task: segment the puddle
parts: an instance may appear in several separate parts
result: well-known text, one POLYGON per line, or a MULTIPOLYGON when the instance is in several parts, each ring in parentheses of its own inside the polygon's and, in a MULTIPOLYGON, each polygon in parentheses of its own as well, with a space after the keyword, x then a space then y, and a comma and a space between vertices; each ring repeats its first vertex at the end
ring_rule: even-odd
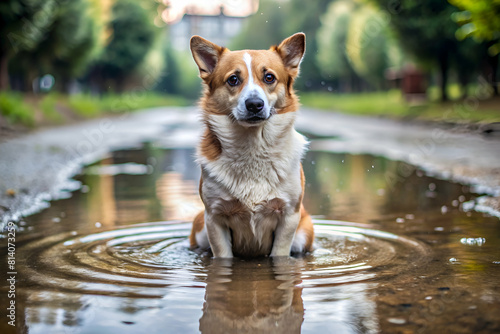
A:
MULTIPOLYGON (((204 333, 361 333, 494 332, 500 330, 498 278, 500 274, 500 237, 497 218, 468 210, 468 205, 482 194, 472 193, 469 187, 433 178, 413 166, 379 157, 310 151, 303 163, 307 181, 305 205, 314 217, 316 236, 316 249, 312 254, 279 261, 268 259, 217 261, 188 249, 189 221, 202 207, 198 194, 199 169, 193 162, 194 149, 165 149, 150 143, 138 148, 113 152, 106 158, 85 168, 76 179, 82 186, 68 198, 52 202, 50 207, 20 222, 16 242, 16 331, 24 333, 135 333, 139 332, 204 333)), ((2 239, 0 266, 7 268, 7 239, 2 239)), ((1 333, 12 332, 13 328, 3 319, 0 325, 1 333)), ((4 287, 0 301, 6 306, 8 289, 4 287)))

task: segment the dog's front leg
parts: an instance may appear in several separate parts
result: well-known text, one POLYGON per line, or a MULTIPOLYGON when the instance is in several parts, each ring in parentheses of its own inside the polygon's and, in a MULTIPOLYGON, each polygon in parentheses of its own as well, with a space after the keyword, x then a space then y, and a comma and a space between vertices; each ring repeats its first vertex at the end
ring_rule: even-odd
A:
POLYGON ((274 257, 279 256, 290 256, 291 247, 295 233, 299 224, 300 218, 300 211, 291 214, 285 215, 278 225, 275 231, 275 235, 272 250, 270 255, 274 257))
POLYGON ((205 213, 205 220, 209 242, 211 246, 212 251, 215 258, 233 258, 232 248, 231 235, 228 228, 223 223, 223 218, 217 215, 205 213))

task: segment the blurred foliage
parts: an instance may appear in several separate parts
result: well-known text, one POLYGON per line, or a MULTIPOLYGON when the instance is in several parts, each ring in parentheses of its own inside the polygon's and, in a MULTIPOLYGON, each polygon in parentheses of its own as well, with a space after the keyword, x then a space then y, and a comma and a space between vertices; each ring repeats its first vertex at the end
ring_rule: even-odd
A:
POLYGON ((321 26, 317 34, 318 52, 316 56, 318 63, 321 67, 323 72, 323 76, 327 78, 340 78, 351 82, 356 75, 345 52, 346 48, 346 42, 349 24, 355 4, 351 1, 341 1, 331 2, 325 14, 321 16, 321 26))
POLYGON ((56 108, 57 106, 57 102, 60 97, 57 93, 51 93, 45 95, 41 100, 39 104, 41 110, 43 114, 44 118, 53 123, 62 123, 64 119, 62 115, 58 112, 56 108))
POLYGON ((9 0, 5 0, 0 3, 0 38, 0 90, 8 89, 8 62, 17 52, 25 50, 33 50, 45 37, 45 33, 47 29, 52 23, 54 19, 57 6, 56 0, 33 0, 27 1, 9 0))
POLYGON ((379 11, 371 5, 364 5, 354 12, 349 24, 349 28, 345 48, 346 53, 355 71, 373 85, 377 89, 384 88, 386 83, 385 74, 386 69, 390 68, 401 69, 403 64, 403 55, 398 45, 390 34, 390 30, 388 24, 389 19, 387 12, 379 11))
POLYGON ((97 44, 94 32, 95 26, 94 20, 89 14, 89 3, 85 0, 73 0, 59 3, 54 12, 53 20, 43 39, 33 49, 19 51, 11 62, 11 74, 17 74, 23 78, 18 87, 23 90, 28 90, 33 79, 47 73, 53 73, 59 80, 60 87, 65 87, 70 79, 81 75, 88 65, 97 44))
MULTIPOLYGON (((306 54, 301 66, 301 74, 294 87, 303 91, 323 90, 345 92, 384 90, 396 87, 397 83, 386 80, 385 74, 390 73, 396 81, 402 78, 406 64, 416 64, 427 73, 430 83, 440 82, 441 99, 446 100, 448 82, 459 83, 463 98, 467 87, 481 76, 487 79, 495 92, 498 73, 500 6, 499 0, 322 0, 313 1, 293 0, 260 0, 257 13, 246 19, 242 30, 228 46, 232 49, 266 49, 298 31, 306 32, 306 54)), ((165 5, 161 0, 74 0, 68 1, 46 0, 5 0, 0 3, 0 90, 6 90, 10 84, 12 89, 36 92, 36 79, 46 74, 54 75, 57 90, 81 93, 70 103, 74 109, 92 115, 96 106, 90 95, 102 95, 103 101, 110 93, 133 92, 131 96, 145 95, 149 91, 180 95, 191 100, 197 98, 201 91, 196 67, 189 52, 175 50, 166 37, 169 28, 160 28, 160 14, 165 5)), ((128 110, 142 104, 121 99, 110 109, 128 110)), ((40 108, 50 118, 50 110, 55 108, 52 100, 47 98, 40 108)), ((109 108, 101 103, 97 108, 109 108)))
POLYGON ((167 46, 164 50, 165 69, 161 78, 160 76, 157 86, 155 87, 156 91, 171 94, 178 94, 186 98, 193 100, 197 99, 200 95, 201 91, 200 81, 198 75, 198 69, 193 60, 190 51, 185 52, 179 51, 175 51, 171 48, 167 46))
POLYGON ((35 123, 34 113, 32 112, 32 108, 23 101, 23 95, 18 92, 0 91, 0 114, 6 118, 8 122, 13 123, 20 123, 26 126, 32 127, 35 123))
POLYGON ((112 85, 115 91, 123 91, 125 80, 142 62, 155 43, 155 27, 152 20, 147 11, 139 2, 132 0, 119 0, 113 5, 111 19, 110 28, 113 32, 101 56, 95 62, 91 71, 91 79, 98 86, 101 91, 105 90, 106 86, 112 85))
MULTIPOLYGON (((388 25, 387 13, 378 10, 371 5, 343 0, 332 2, 327 11, 321 18, 322 25, 318 33, 318 49, 317 59, 323 70, 332 78, 349 83, 354 82, 358 76, 368 81, 374 87, 379 89, 384 88, 386 81, 383 73, 390 67, 400 69, 403 63, 403 55, 398 45, 391 34, 388 25)), ((355 87, 341 89, 352 91, 355 87)))
POLYGON ((478 40, 490 42, 489 52, 493 56, 500 54, 500 0, 447 0, 452 4, 464 11, 453 14, 453 19, 462 26, 457 30, 456 35, 459 41, 471 36, 478 40))
POLYGON ((426 0, 394 2, 394 0, 373 0, 384 10, 390 14, 392 26, 396 29, 402 47, 413 56, 415 60, 429 68, 438 68, 441 87, 441 98, 444 102, 447 98, 446 90, 450 68, 457 72, 465 82, 471 75, 460 75, 463 71, 479 73, 480 59, 485 57, 484 46, 474 41, 458 41, 455 36, 458 25, 451 18, 459 10, 445 1, 426 0))

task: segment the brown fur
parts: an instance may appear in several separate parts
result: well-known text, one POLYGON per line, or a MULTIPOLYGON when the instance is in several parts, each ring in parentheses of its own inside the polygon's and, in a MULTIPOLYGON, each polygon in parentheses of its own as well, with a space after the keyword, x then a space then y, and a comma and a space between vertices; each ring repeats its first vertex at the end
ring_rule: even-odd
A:
POLYGON ((189 238, 190 244, 191 249, 194 249, 198 247, 198 245, 196 239, 196 234, 202 231, 204 226, 204 211, 200 211, 194 219, 191 231, 189 238))
POLYGON ((207 123, 205 130, 205 132, 200 143, 199 148, 200 153, 204 156, 209 160, 213 161, 218 159, 222 152, 222 147, 220 142, 215 133, 211 130, 209 125, 207 123))

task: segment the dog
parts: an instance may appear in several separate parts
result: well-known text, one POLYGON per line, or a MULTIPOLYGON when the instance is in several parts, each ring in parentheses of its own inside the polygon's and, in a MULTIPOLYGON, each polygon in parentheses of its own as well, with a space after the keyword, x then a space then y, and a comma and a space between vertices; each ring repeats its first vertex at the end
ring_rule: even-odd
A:
POLYGON ((302 205, 305 183, 301 161, 308 143, 304 137, 294 130, 294 124, 299 106, 298 98, 293 89, 293 84, 299 73, 299 67, 305 52, 305 34, 297 33, 267 50, 249 50, 233 51, 215 44, 199 36, 193 36, 190 41, 190 48, 204 86, 204 91, 200 101, 204 131, 197 150, 197 160, 201 167, 199 191, 205 210, 195 217, 189 239, 191 248, 211 249, 214 258, 251 257, 265 256, 278 257, 288 256, 292 253, 304 253, 312 250, 314 235, 312 220, 302 205))

